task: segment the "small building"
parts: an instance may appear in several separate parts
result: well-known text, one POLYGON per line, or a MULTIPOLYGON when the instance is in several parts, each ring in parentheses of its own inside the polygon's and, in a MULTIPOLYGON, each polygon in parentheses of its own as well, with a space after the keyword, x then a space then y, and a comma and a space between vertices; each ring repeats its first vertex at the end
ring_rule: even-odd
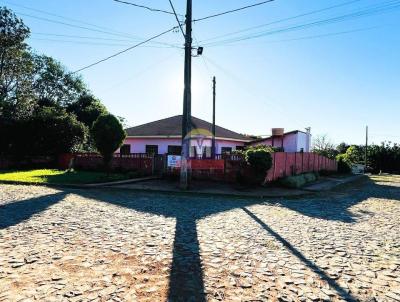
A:
POLYGON ((311 136, 310 132, 305 132, 298 130, 291 131, 285 133, 283 128, 272 128, 272 135, 268 137, 255 140, 250 143, 252 145, 259 145, 257 144, 267 145, 281 150, 285 152, 310 152, 311 142, 311 136))
MULTIPOLYGON (((122 147, 116 152, 121 154, 138 153, 143 153, 160 155, 164 154, 181 155, 182 114, 152 122, 126 129, 127 136, 122 147)), ((230 153, 236 150, 241 150, 250 145, 263 144, 278 147, 283 147, 285 152, 309 152, 309 143, 310 135, 301 131, 295 131, 284 133, 280 136, 275 135, 264 139, 256 139, 254 136, 244 135, 216 125, 216 133, 215 137, 216 147, 216 154, 230 153)), ((192 123, 190 157, 194 156, 211 157, 212 135, 212 124, 196 117, 192 117, 192 123)))

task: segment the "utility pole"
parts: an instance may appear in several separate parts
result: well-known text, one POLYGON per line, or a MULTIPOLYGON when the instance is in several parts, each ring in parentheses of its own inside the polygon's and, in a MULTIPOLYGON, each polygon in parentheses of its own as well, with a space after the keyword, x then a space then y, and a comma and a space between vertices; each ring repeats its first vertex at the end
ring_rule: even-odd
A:
POLYGON ((190 167, 190 151, 191 141, 190 137, 191 125, 191 71, 192 49, 192 0, 187 0, 186 20, 185 25, 186 25, 185 42, 185 55, 184 78, 184 92, 183 105, 182 128, 182 145, 181 162, 180 185, 181 189, 187 189, 189 185, 190 167))
POLYGON ((212 151, 212 158, 215 159, 216 152, 215 151, 216 147, 215 140, 216 133, 215 118, 215 112, 216 94, 216 78, 214 75, 213 80, 213 108, 212 127, 212 148, 211 153, 212 151))
POLYGON ((364 161, 365 165, 365 168, 364 172, 367 168, 367 166, 368 160, 367 162, 368 148, 368 126, 366 126, 366 137, 365 152, 365 157, 364 161))

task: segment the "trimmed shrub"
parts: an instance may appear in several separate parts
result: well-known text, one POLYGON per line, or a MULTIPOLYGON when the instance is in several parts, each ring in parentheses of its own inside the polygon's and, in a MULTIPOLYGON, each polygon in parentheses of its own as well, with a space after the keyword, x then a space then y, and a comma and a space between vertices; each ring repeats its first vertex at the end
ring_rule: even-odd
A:
POLYGON ((263 181, 267 172, 272 166, 272 158, 271 153, 274 151, 270 147, 263 145, 254 146, 250 147, 244 152, 245 158, 246 163, 251 167, 256 177, 257 181, 263 181))
POLYGON ((280 180, 280 184, 286 187, 293 188, 300 188, 309 183, 316 181, 318 178, 316 174, 314 173, 304 173, 306 174, 302 174, 294 176, 287 177, 280 180))

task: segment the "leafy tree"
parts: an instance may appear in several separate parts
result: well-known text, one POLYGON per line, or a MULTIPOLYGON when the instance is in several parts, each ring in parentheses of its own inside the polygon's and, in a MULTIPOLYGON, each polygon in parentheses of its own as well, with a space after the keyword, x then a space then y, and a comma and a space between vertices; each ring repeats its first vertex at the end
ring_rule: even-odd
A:
POLYGON ((88 127, 91 128, 93 124, 97 119, 101 115, 106 115, 107 111, 106 107, 97 99, 91 95, 88 94, 80 96, 78 100, 70 104, 67 108, 68 112, 70 112, 76 115, 78 120, 83 123, 88 127))
POLYGON ((16 135, 18 139, 14 140, 11 145, 11 154, 19 156, 30 155, 58 155, 62 153, 67 153, 76 151, 85 140, 87 133, 87 127, 82 123, 76 120, 75 116, 67 113, 64 109, 59 109, 52 107, 43 107, 37 109, 34 114, 30 119, 20 121, 13 126, 13 135, 16 135))
POLYGON ((95 145, 97 149, 103 157, 104 162, 106 166, 109 166, 114 152, 121 146, 126 136, 126 133, 123 127, 118 118, 111 114, 107 114, 105 115, 101 115, 94 123, 91 131, 95 145))
POLYGON ((82 95, 87 93, 87 88, 80 77, 70 73, 58 62, 52 58, 44 55, 33 55, 34 75, 32 86, 32 90, 35 99, 49 103, 58 106, 66 107, 79 99, 82 95))
POLYGON ((244 151, 245 159, 246 163, 252 168, 258 180, 262 180, 265 178, 267 171, 271 168, 272 164, 272 158, 271 153, 274 151, 270 147, 263 145, 254 146, 250 147, 244 151))
POLYGON ((336 149, 339 154, 343 154, 346 153, 347 149, 351 146, 349 145, 344 142, 340 143, 336 148, 336 149))
POLYGON ((98 100, 91 96, 80 76, 68 72, 59 62, 48 56, 34 54, 25 41, 30 35, 29 28, 10 10, 4 7, 0 7, 0 145, 0 154, 11 155, 15 154, 24 155, 49 155, 72 151, 77 149, 90 150, 92 145, 86 134, 98 116, 107 112, 105 107, 98 100))

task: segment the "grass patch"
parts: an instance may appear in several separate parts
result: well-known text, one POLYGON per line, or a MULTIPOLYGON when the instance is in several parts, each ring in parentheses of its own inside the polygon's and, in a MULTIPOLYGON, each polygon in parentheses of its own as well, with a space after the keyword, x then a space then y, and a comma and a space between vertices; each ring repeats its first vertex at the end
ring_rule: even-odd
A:
POLYGON ((45 184, 82 184, 97 183, 122 180, 129 178, 129 175, 120 173, 112 173, 108 175, 102 172, 73 171, 71 172, 53 169, 38 169, 40 170, 18 171, 0 171, 0 182, 26 183, 45 184))
POLYGON ((388 174, 384 174, 380 175, 371 175, 370 178, 371 179, 375 182, 385 182, 396 183, 400 183, 400 175, 388 174))

